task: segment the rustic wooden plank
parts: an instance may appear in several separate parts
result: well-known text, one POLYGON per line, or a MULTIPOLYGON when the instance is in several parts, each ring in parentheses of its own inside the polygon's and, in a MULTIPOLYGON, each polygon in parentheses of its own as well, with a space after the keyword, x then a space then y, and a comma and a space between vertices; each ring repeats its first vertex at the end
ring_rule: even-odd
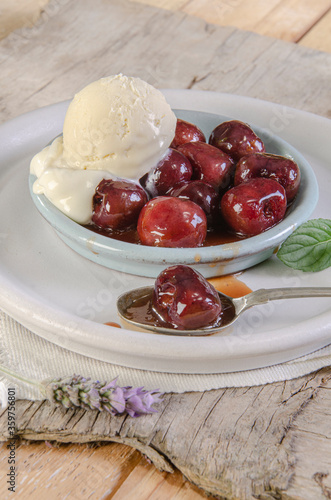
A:
POLYGON ((201 490, 186 482, 181 474, 176 470, 173 475, 165 472, 160 473, 149 465, 146 461, 141 461, 134 469, 127 479, 112 497, 112 500, 130 500, 134 498, 136 500, 144 500, 148 498, 159 499, 167 499, 172 498, 178 500, 196 500, 204 498, 211 498, 206 494, 202 493, 201 490))
POLYGON ((4 0, 0 0, 0 40, 8 35, 15 30, 25 26, 33 26, 38 20, 44 7, 46 6, 49 0, 10 0, 10 2, 4 0))
MULTIPOLYGON (((15 497, 27 499, 36 498, 37 491, 40 498, 64 498, 68 495, 73 499, 86 498, 99 499, 106 494, 115 493, 138 464, 146 461, 139 452, 130 447, 113 443, 98 448, 79 444, 68 446, 64 445, 51 447, 43 442, 29 444, 23 443, 16 448, 17 472, 15 497)), ((7 492, 6 481, 6 475, 8 471, 8 465, 3 458, 0 464, 1 475, 0 482, 1 499, 11 498, 12 492, 7 492)), ((3 453, 0 457, 6 457, 7 453, 3 453)))
POLYGON ((62 6, 58 13, 32 31, 25 30, 22 37, 19 32, 0 42, 0 113, 2 121, 41 106, 71 98, 76 91, 97 78, 114 73, 121 72, 138 76, 161 88, 189 88, 214 90, 262 98, 303 109, 331 117, 331 110, 324 104, 330 102, 330 55, 312 51, 307 58, 307 49, 231 28, 206 25, 204 21, 182 13, 144 7, 136 3, 114 1, 105 3, 100 0, 94 2, 93 24, 89 20, 90 0, 82 0, 78 3, 69 3, 62 6), (47 49, 55 44, 57 48, 50 58, 47 49), (20 91, 14 94, 8 82, 13 82, 20 91), (69 18, 77 20, 73 24, 65 21, 69 18), (89 41, 88 45, 84 39, 83 32, 89 41), (112 30, 108 28, 112 18, 112 30), (98 24, 98 30, 91 29, 98 24), (66 42, 59 44, 60 38, 66 42))
POLYGON ((161 8, 169 10, 174 10, 178 11, 179 10, 188 3, 188 0, 131 0, 132 2, 139 3, 155 7, 161 8))
POLYGON ((299 41, 298 43, 303 46, 327 52, 331 52, 331 9, 320 19, 320 21, 313 26, 299 41))
POLYGON ((172 0, 131 0, 153 6, 173 10, 179 10, 198 17, 212 23, 227 26, 232 26, 240 29, 249 30, 257 33, 295 42, 326 14, 331 4, 329 0, 314 2, 310 0, 271 0, 267 2, 263 0, 230 0, 226 1, 214 0, 172 0))
MULTIPOLYGON (((141 3, 151 6, 176 11, 181 10, 215 24, 230 26, 289 41, 299 42, 305 46, 331 53, 330 16, 329 10, 331 3, 327 0, 321 0, 317 2, 297 0, 271 0, 267 3, 263 0, 233 0, 225 1, 214 0, 206 2, 206 0, 131 0, 132 2, 141 3)), ((21 27, 30 27, 37 23, 42 13, 46 17, 52 14, 53 10, 47 8, 48 0, 13 0, 9 3, 4 0, 0 0, 0 40, 21 27)))
POLYGON ((191 0, 179 8, 188 14, 197 16, 209 22, 226 26, 233 26, 240 29, 249 30, 259 34, 266 35, 288 41, 295 42, 299 39, 327 12, 331 5, 330 0, 322 0, 318 2, 314 2, 310 0, 270 0, 266 2, 263 0, 231 0, 223 2, 216 0, 209 1, 207 8, 205 0, 191 0))
MULTIPOLYGON (((167 395, 159 407, 159 413, 136 419, 113 417, 106 413, 102 413, 103 419, 96 418, 96 412, 58 408, 63 415, 61 429, 56 428, 53 409, 50 403, 43 403, 43 415, 39 413, 40 403, 18 402, 17 408, 18 436, 31 440, 55 440, 61 442, 74 442, 78 440, 82 443, 112 441, 130 443, 160 465, 157 456, 164 456, 192 482, 206 491, 226 499, 264 498, 305 499, 323 500, 324 493, 329 487, 329 476, 331 472, 330 416, 331 390, 331 367, 300 379, 250 388, 242 388, 196 393, 167 395), (26 414, 27 407, 30 414, 30 419, 21 420, 20 415, 26 414)), ((147 488, 166 488, 167 476, 154 475, 152 468, 145 477, 141 463, 138 469, 133 468, 131 478, 121 486, 124 498, 132 492, 133 484, 138 481, 138 492, 147 488)), ((0 417, 0 436, 3 440, 7 435, 5 411, 0 417)), ((178 486, 177 482, 168 489, 173 494, 178 486)))
POLYGON ((281 0, 276 8, 265 18, 259 21, 254 27, 254 31, 260 34, 271 36, 285 40, 295 42, 299 40, 318 20, 324 16, 331 6, 330 0, 320 0, 317 2, 310 0, 281 0))
MULTIPOLYGON (((40 498, 63 499, 67 497, 71 500, 86 498, 97 500, 101 498, 124 500, 128 498, 136 500, 145 500, 149 494, 158 495, 150 498, 185 500, 195 500, 207 498, 207 494, 184 479, 183 475, 177 469, 172 473, 161 472, 134 448, 123 444, 111 443, 99 445, 46 443, 42 441, 28 442, 23 441, 16 447, 16 457, 18 468, 15 497, 26 499, 35 499, 37 493, 40 498)), ((6 477, 8 470, 6 442, 0 445, 0 483, 1 499, 6 500, 13 497, 13 493, 7 490, 6 477)))
POLYGON ((209 22, 226 26, 232 26, 240 29, 244 29, 254 31, 255 26, 262 20, 266 18, 279 4, 281 0, 270 0, 266 2, 262 0, 252 0, 248 1, 242 0, 232 0, 221 2, 217 0, 211 0, 208 4, 208 8, 206 8, 206 3, 202 0, 190 0, 180 9, 189 14, 197 16, 209 22))
POLYGON ((172 10, 179 10, 198 17, 208 22, 225 26, 230 26, 242 29, 292 42, 298 42, 307 47, 331 53, 331 39, 330 28, 331 22, 330 1, 317 2, 297 0, 271 0, 267 3, 263 0, 234 0, 224 1, 214 0, 206 2, 206 0, 131 0, 131 1, 172 10))
POLYGON ((329 462, 331 453, 331 392, 329 384, 326 386, 320 388, 317 397, 312 397, 308 404, 297 416, 287 436, 289 447, 295 454, 296 458, 295 473, 289 486, 287 493, 290 498, 299 498, 305 488, 307 498, 320 498, 331 499, 331 478, 329 462))

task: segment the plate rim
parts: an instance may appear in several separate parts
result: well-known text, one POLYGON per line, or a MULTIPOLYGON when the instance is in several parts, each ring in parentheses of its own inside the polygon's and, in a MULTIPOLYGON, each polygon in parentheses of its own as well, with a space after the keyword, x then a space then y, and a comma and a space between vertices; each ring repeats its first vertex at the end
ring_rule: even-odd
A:
MULTIPOLYGON (((5 294, 1 300, 0 305, 4 311, 25 326, 33 328, 34 333, 61 346, 59 342, 58 322, 55 318, 59 311, 54 305, 46 304, 32 296, 27 296, 18 284, 6 279, 0 271, 0 286, 5 294), (24 321, 26 312, 34 306, 34 313, 28 326, 28 321, 24 321)), ((156 360, 162 363, 158 367, 156 362, 150 362, 148 367, 144 362, 144 357, 148 349, 150 334, 139 334, 139 339, 143 339, 132 359, 123 364, 121 337, 121 333, 118 329, 91 322, 72 314, 68 314, 68 319, 73 319, 79 321, 80 333, 78 341, 84 351, 84 347, 91 348, 89 338, 91 326, 98 330, 101 337, 107 332, 112 331, 112 342, 114 350, 118 349, 119 358, 101 360, 128 367, 163 372, 169 372, 169 366, 164 364, 168 362, 168 356, 162 360, 162 345, 169 342, 169 338, 165 336, 158 336, 159 348, 159 356, 156 360)), ((63 102, 28 112, 0 126, 0 132, 5 129, 10 134, 13 130, 27 126, 31 117, 44 117, 46 122, 48 122, 47 116, 53 112, 64 116, 68 101, 63 102)), ((308 321, 310 328, 314 322, 314 329, 317 325, 320 329, 320 337, 322 343, 330 339, 330 324, 323 320, 331 321, 328 314, 322 314, 316 324, 316 318, 308 321)), ((185 361, 186 356, 194 360, 197 356, 187 350, 189 338, 180 341, 176 338, 176 349, 174 356, 177 361, 185 361)), ((24 139, 29 140, 36 137, 37 133, 35 131, 27 137, 8 137, 7 146, 13 148, 16 154, 16 147, 20 148, 24 144, 24 139)), ((271 103, 241 96, 232 96, 232 99, 237 99, 241 103, 248 102, 269 108, 278 105, 271 103)), ((175 365, 170 369, 170 373, 215 373, 215 364, 211 365, 211 370, 193 371, 189 362, 185 370, 178 370, 175 365)), ((283 350, 294 349, 286 360, 298 357, 297 337, 291 339, 291 346, 287 345, 283 350)), ((311 348, 313 341, 310 331, 304 328, 301 337, 305 341, 304 350, 311 348)), ((215 93, 211 91, 206 91, 220 102, 224 99, 229 103, 229 94, 215 93)), ((325 124, 330 127, 331 121, 323 117, 309 113, 308 115, 318 122, 325 124)), ((223 373, 231 371, 242 371, 238 369, 229 369, 229 364, 224 363, 223 368, 218 366, 217 373, 223 373)), ((200 342, 199 359, 205 355, 206 345, 204 340, 200 342)), ((137 333, 130 330, 124 330, 128 334, 130 343, 137 339, 137 333)), ((256 359, 260 355, 254 341, 249 347, 254 354, 256 359)), ((205 96, 202 91, 178 90, 181 95, 185 92, 190 92, 191 96, 199 94, 205 96)), ((259 361, 251 366, 250 369, 265 366, 270 366, 271 359, 264 365, 259 361)), ((225 361, 230 358, 224 359, 219 351, 215 348, 216 361, 225 361)), ((293 110, 300 118, 308 114, 299 110, 293 110)), ((50 126, 43 131, 43 136, 47 136, 53 128, 50 126)), ((176 90, 171 89, 168 93, 178 98, 182 98, 176 94, 176 90)), ((216 337, 212 338, 210 344, 215 344, 216 337)), ((200 339, 195 338, 193 342, 197 343, 200 339)), ((233 345, 238 341, 229 340, 233 345)), ((76 350, 74 351, 86 355, 90 355, 76 350)), ((247 356, 247 350, 242 356, 247 356)), ((69 348, 67 344, 62 347, 69 348)), ((263 351, 262 356, 266 357, 263 351)), ((262 346, 260 342, 260 352, 262 346)))

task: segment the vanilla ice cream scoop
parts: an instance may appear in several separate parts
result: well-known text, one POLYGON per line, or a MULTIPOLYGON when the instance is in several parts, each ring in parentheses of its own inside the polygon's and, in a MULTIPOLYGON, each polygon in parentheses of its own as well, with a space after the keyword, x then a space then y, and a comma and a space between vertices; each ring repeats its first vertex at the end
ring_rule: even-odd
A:
POLYGON ((159 161, 169 146, 175 134, 176 117, 160 91, 138 78, 129 77, 119 74, 93 82, 76 94, 67 111, 63 129, 63 149, 64 159, 71 168, 106 170, 117 176, 133 179, 138 179, 159 161))
POLYGON ((33 185, 33 193, 43 194, 59 209, 72 219, 81 224, 88 224, 91 220, 93 209, 93 197, 96 187, 102 179, 118 177, 137 180, 142 176, 163 157, 171 143, 175 134, 177 120, 175 115, 161 92, 139 78, 129 77, 120 74, 98 80, 90 84, 75 95, 68 108, 64 121, 63 134, 33 157, 30 166, 30 173, 37 177, 33 185))

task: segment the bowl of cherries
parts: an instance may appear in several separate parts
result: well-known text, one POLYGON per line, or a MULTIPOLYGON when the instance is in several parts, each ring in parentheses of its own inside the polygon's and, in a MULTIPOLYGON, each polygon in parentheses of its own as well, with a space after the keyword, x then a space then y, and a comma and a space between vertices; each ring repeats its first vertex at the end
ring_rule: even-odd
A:
POLYGON ((177 121, 175 136, 167 152, 156 165, 136 181, 118 178, 102 180, 97 187, 93 199, 93 215, 91 224, 83 227, 65 216, 42 195, 31 194, 36 206, 64 242, 81 255, 108 268, 137 275, 155 278, 167 266, 183 264, 193 267, 207 278, 241 271, 270 258, 280 244, 302 223, 310 217, 318 201, 318 186, 313 170, 305 158, 292 146, 268 131, 224 116, 196 111, 175 110, 177 121))

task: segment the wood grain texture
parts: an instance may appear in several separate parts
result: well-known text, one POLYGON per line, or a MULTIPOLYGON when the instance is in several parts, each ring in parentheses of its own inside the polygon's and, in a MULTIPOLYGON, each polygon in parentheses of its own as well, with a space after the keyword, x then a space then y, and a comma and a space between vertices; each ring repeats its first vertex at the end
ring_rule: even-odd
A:
POLYGON ((150 6, 170 10, 175 10, 177 11, 182 9, 189 1, 190 0, 130 0, 135 3, 139 3, 150 6))
MULTIPOLYGON (((159 413, 138 419, 116 418, 81 410, 69 411, 53 408, 47 403, 20 401, 17 406, 18 434, 25 440, 73 443, 51 449, 42 443, 18 447, 19 481, 18 495, 22 498, 62 498, 69 493, 80 498, 135 498, 167 499, 202 498, 203 494, 183 481, 181 473, 204 490, 225 499, 294 500, 326 500, 331 494, 330 400, 331 396, 331 368, 299 379, 253 388, 225 389, 203 393, 169 394, 161 405, 159 413), (112 443, 96 449, 78 443, 112 443), (145 454, 162 472, 158 472, 140 457, 145 454)), ((110 74, 121 72, 138 76, 161 88, 189 88, 220 91, 260 98, 331 117, 330 98, 331 55, 318 52, 229 27, 216 26, 182 12, 172 12, 121 0, 83 0, 79 2, 51 0, 47 17, 42 15, 33 28, 23 28, 0 42, 0 122, 45 105, 71 98, 75 92, 91 81, 110 74)), ((0 415, 0 434, 6 440, 6 411, 0 415)), ((1 455, 1 472, 7 471, 5 443, 1 455)))
POLYGON ((206 4, 204 0, 191 0, 180 9, 190 14, 199 16, 207 21, 223 25, 229 25, 288 41, 295 42, 325 14, 331 5, 330 0, 322 0, 318 2, 314 2, 310 0, 273 0, 266 2, 262 0, 252 0, 248 2, 244 0, 231 0, 227 1, 211 0, 206 9, 206 4))
MULTIPOLYGON (((159 406, 159 413, 137 419, 122 417, 113 417, 108 414, 82 410, 66 410, 60 407, 54 408, 50 403, 21 401, 17 405, 18 436, 24 439, 80 443, 113 441, 137 448, 161 469, 170 471, 172 465, 178 469, 193 483, 210 493, 226 499, 273 498, 318 500, 327 498, 331 489, 331 429, 330 425, 331 407, 331 367, 300 379, 251 388, 225 389, 203 393, 169 394, 159 406)), ((138 469, 134 469, 130 482, 123 484, 115 498, 128 498, 134 483, 142 493, 149 482, 147 476, 138 469)), ((8 438, 6 410, 1 412, 0 419, 0 439, 8 438)), ((92 466, 100 471, 105 469, 105 464, 99 466, 97 459, 92 466)), ((104 476, 110 490, 111 480, 104 476)), ((159 477, 158 489, 163 480, 159 477)), ((148 474, 154 475, 151 469, 148 474)))
POLYGON ((132 0, 154 6, 172 10, 179 10, 198 17, 208 22, 225 26, 230 26, 292 42, 297 42, 306 34, 311 31, 311 35, 307 39, 305 45, 316 49, 329 51, 328 40, 330 36, 330 26, 324 18, 331 7, 331 0, 321 0, 317 2, 310 0, 271 0, 267 2, 263 0, 207 0, 160 0, 132 0), (327 39, 323 39, 325 32, 327 39), (320 25, 319 20, 324 22, 320 25), (319 39, 319 46, 316 45, 319 39))
POLYGON ((15 493, 8 492, 6 483, 8 470, 7 457, 8 457, 7 442, 0 445, 1 452, 0 459, 0 483, 1 499, 5 500, 13 498, 25 499, 46 498, 50 500, 68 498, 72 500, 88 498, 92 500, 98 500, 102 498, 123 500, 127 499, 144 500, 151 498, 185 500, 203 500, 208 496, 200 489, 186 481, 180 472, 176 470, 171 473, 159 471, 146 457, 132 447, 118 443, 78 444, 51 443, 42 441, 29 442, 21 441, 16 450, 16 457, 18 468, 15 493))
POLYGON ((8 35, 15 30, 26 26, 31 27, 37 22, 41 15, 43 9, 47 4, 49 0, 10 0, 10 3, 6 0, 0 0, 0 40, 8 35))
MULTIPOLYGON (((330 13, 331 4, 330 0, 320 0, 316 2, 309 0, 271 0, 267 2, 261 0, 130 0, 134 2, 165 9, 177 11, 181 10, 189 14, 194 15, 212 23, 224 26, 230 26, 289 41, 302 43, 304 46, 323 51, 331 52, 330 13)), ((46 18, 54 14, 54 7, 49 8, 47 0, 0 0, 0 40, 19 28, 26 27, 31 27, 38 23, 41 17, 46 18)), ((58 0, 57 5, 62 6, 68 0, 58 0)))
POLYGON ((72 98, 75 92, 94 80, 107 75, 121 72, 140 77, 159 88, 189 88, 218 91, 251 96, 314 112, 326 116, 331 116, 330 101, 331 55, 314 51, 288 43, 227 27, 220 27, 206 23, 202 20, 182 13, 156 9, 129 2, 95 0, 92 15, 90 0, 80 0, 79 5, 67 0, 61 7, 53 0, 57 7, 54 14, 32 29, 26 29, 13 33, 0 43, 0 119, 4 121, 25 112, 49 104, 72 98), (12 92, 12 81, 19 92, 12 92))
POLYGON ((320 21, 313 26, 299 41, 299 44, 308 47, 318 50, 325 51, 331 53, 331 8, 320 20, 320 21))

